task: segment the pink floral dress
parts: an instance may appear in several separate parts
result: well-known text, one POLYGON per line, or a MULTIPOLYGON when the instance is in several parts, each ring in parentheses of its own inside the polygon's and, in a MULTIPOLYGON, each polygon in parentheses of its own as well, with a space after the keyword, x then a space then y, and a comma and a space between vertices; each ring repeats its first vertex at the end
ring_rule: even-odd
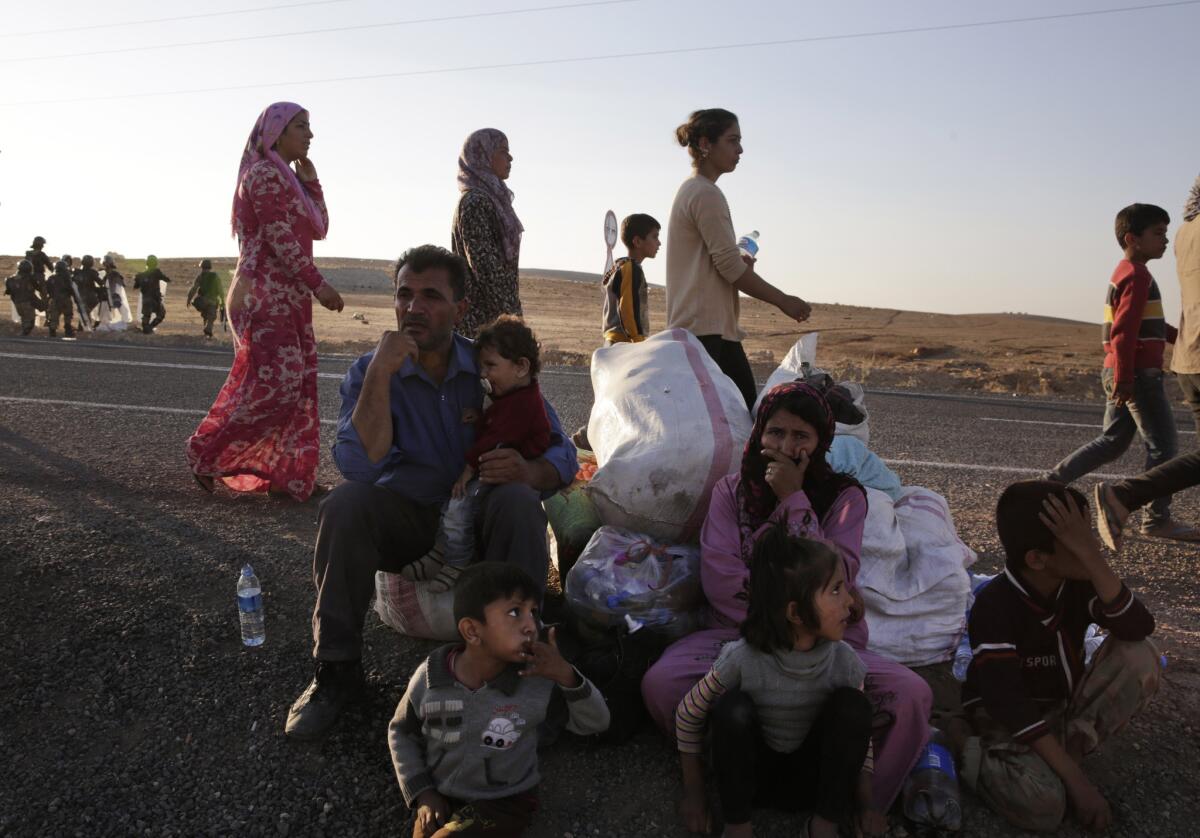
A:
MULTIPOLYGON (((317 354, 312 322, 312 295, 325 284, 312 259, 313 229, 303 211, 302 202, 278 168, 266 159, 248 169, 242 186, 249 200, 236 222, 241 254, 226 303, 237 349, 232 368, 211 409, 187 443, 186 454, 193 473, 221 479, 231 490, 246 492, 274 490, 305 501, 312 492, 319 458, 319 420, 317 406, 317 354)), ((327 211, 319 182, 303 184, 328 224, 327 211)))

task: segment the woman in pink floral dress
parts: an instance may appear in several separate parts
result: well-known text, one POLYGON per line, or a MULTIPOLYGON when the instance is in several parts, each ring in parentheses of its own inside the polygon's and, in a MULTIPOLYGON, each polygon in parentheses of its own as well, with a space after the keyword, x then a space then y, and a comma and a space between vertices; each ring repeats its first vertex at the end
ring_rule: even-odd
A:
POLYGON ((312 295, 329 310, 341 311, 344 303, 336 290, 326 283, 312 261, 312 241, 326 237, 328 216, 316 171, 307 154, 312 135, 307 111, 293 103, 275 103, 261 113, 244 149, 233 203, 232 226, 240 246, 240 257, 226 303, 234 338, 235 356, 232 368, 209 413, 186 444, 187 460, 199 484, 211 492, 216 481, 237 492, 268 492, 304 501, 313 494, 319 455, 319 421, 317 409, 317 355, 312 323, 312 295))

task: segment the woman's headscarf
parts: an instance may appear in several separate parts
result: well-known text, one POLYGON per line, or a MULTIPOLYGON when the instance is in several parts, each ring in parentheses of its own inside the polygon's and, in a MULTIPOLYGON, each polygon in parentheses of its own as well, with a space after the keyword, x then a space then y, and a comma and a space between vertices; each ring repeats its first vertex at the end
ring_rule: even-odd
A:
POLYGON ((512 206, 514 194, 496 174, 492 169, 491 161, 497 149, 508 142, 502 131, 490 127, 473 132, 465 141, 459 158, 457 180, 460 191, 479 190, 489 197, 500 220, 505 258, 509 265, 515 265, 518 261, 522 233, 524 229, 512 206))
POLYGON ((806 383, 797 381, 781 384, 771 389, 762 399, 751 434, 744 449, 738 493, 739 516, 744 545, 750 542, 749 536, 768 520, 780 501, 765 479, 767 460, 762 454, 762 438, 768 420, 784 402, 791 402, 794 407, 798 398, 805 401, 803 418, 813 424, 818 434, 818 445, 809 460, 802 486, 818 518, 822 518, 832 506, 837 497, 848 487, 862 488, 858 481, 847 475, 834 472, 827 462, 826 455, 832 444, 835 431, 835 419, 828 402, 819 390, 806 383))
POLYGON ((234 235, 237 235, 237 220, 240 214, 250 207, 250 197, 244 193, 244 180, 249 169, 260 160, 269 160, 278 168, 301 201, 303 212, 311 224, 315 240, 324 239, 327 233, 325 217, 302 184, 292 167, 288 165, 273 147, 292 119, 305 108, 292 102, 277 102, 267 107, 259 116, 248 138, 241 158, 233 203, 231 222, 234 235))
POLYGON ((1184 208, 1184 221, 1188 222, 1200 215, 1200 178, 1199 176, 1193 184, 1184 208))

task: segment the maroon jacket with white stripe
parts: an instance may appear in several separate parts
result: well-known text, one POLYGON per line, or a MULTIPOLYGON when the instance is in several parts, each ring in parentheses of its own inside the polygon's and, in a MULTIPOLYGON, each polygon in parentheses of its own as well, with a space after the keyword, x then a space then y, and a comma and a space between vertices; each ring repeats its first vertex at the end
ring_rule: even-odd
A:
POLYGON ((979 703, 1021 743, 1029 743, 1048 732, 1044 716, 1070 698, 1084 674, 1083 642, 1088 624, 1095 622, 1122 641, 1140 641, 1152 633, 1156 623, 1148 610, 1124 585, 1113 603, 1103 604, 1090 581, 1064 580, 1049 602, 1027 589, 1008 568, 979 591, 970 613, 968 628, 973 655, 962 694, 964 709, 973 710, 979 703))

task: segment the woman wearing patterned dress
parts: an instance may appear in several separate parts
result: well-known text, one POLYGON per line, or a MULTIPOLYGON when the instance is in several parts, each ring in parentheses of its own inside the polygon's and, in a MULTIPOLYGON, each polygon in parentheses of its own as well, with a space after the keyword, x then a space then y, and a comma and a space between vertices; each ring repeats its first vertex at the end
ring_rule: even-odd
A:
POLYGON ((467 295, 470 305, 457 330, 463 336, 473 338, 481 328, 502 314, 522 315, 519 292, 518 265, 522 226, 512 206, 513 194, 504 183, 511 171, 512 158, 506 136, 500 130, 488 128, 475 131, 465 141, 459 160, 458 185, 462 194, 454 215, 451 238, 452 251, 468 261, 467 295))
POLYGON ((225 304, 236 345, 232 369, 208 414, 186 445, 187 459, 198 483, 211 492, 216 481, 237 492, 266 491, 304 501, 313 493, 319 454, 319 421, 317 409, 317 355, 312 323, 312 295, 329 310, 341 311, 344 303, 336 290, 326 283, 312 261, 312 241, 326 237, 328 215, 314 165, 307 156, 312 136, 308 112, 294 103, 275 103, 262 112, 251 133, 242 156, 232 210, 232 230, 239 240, 240 257, 225 304))

